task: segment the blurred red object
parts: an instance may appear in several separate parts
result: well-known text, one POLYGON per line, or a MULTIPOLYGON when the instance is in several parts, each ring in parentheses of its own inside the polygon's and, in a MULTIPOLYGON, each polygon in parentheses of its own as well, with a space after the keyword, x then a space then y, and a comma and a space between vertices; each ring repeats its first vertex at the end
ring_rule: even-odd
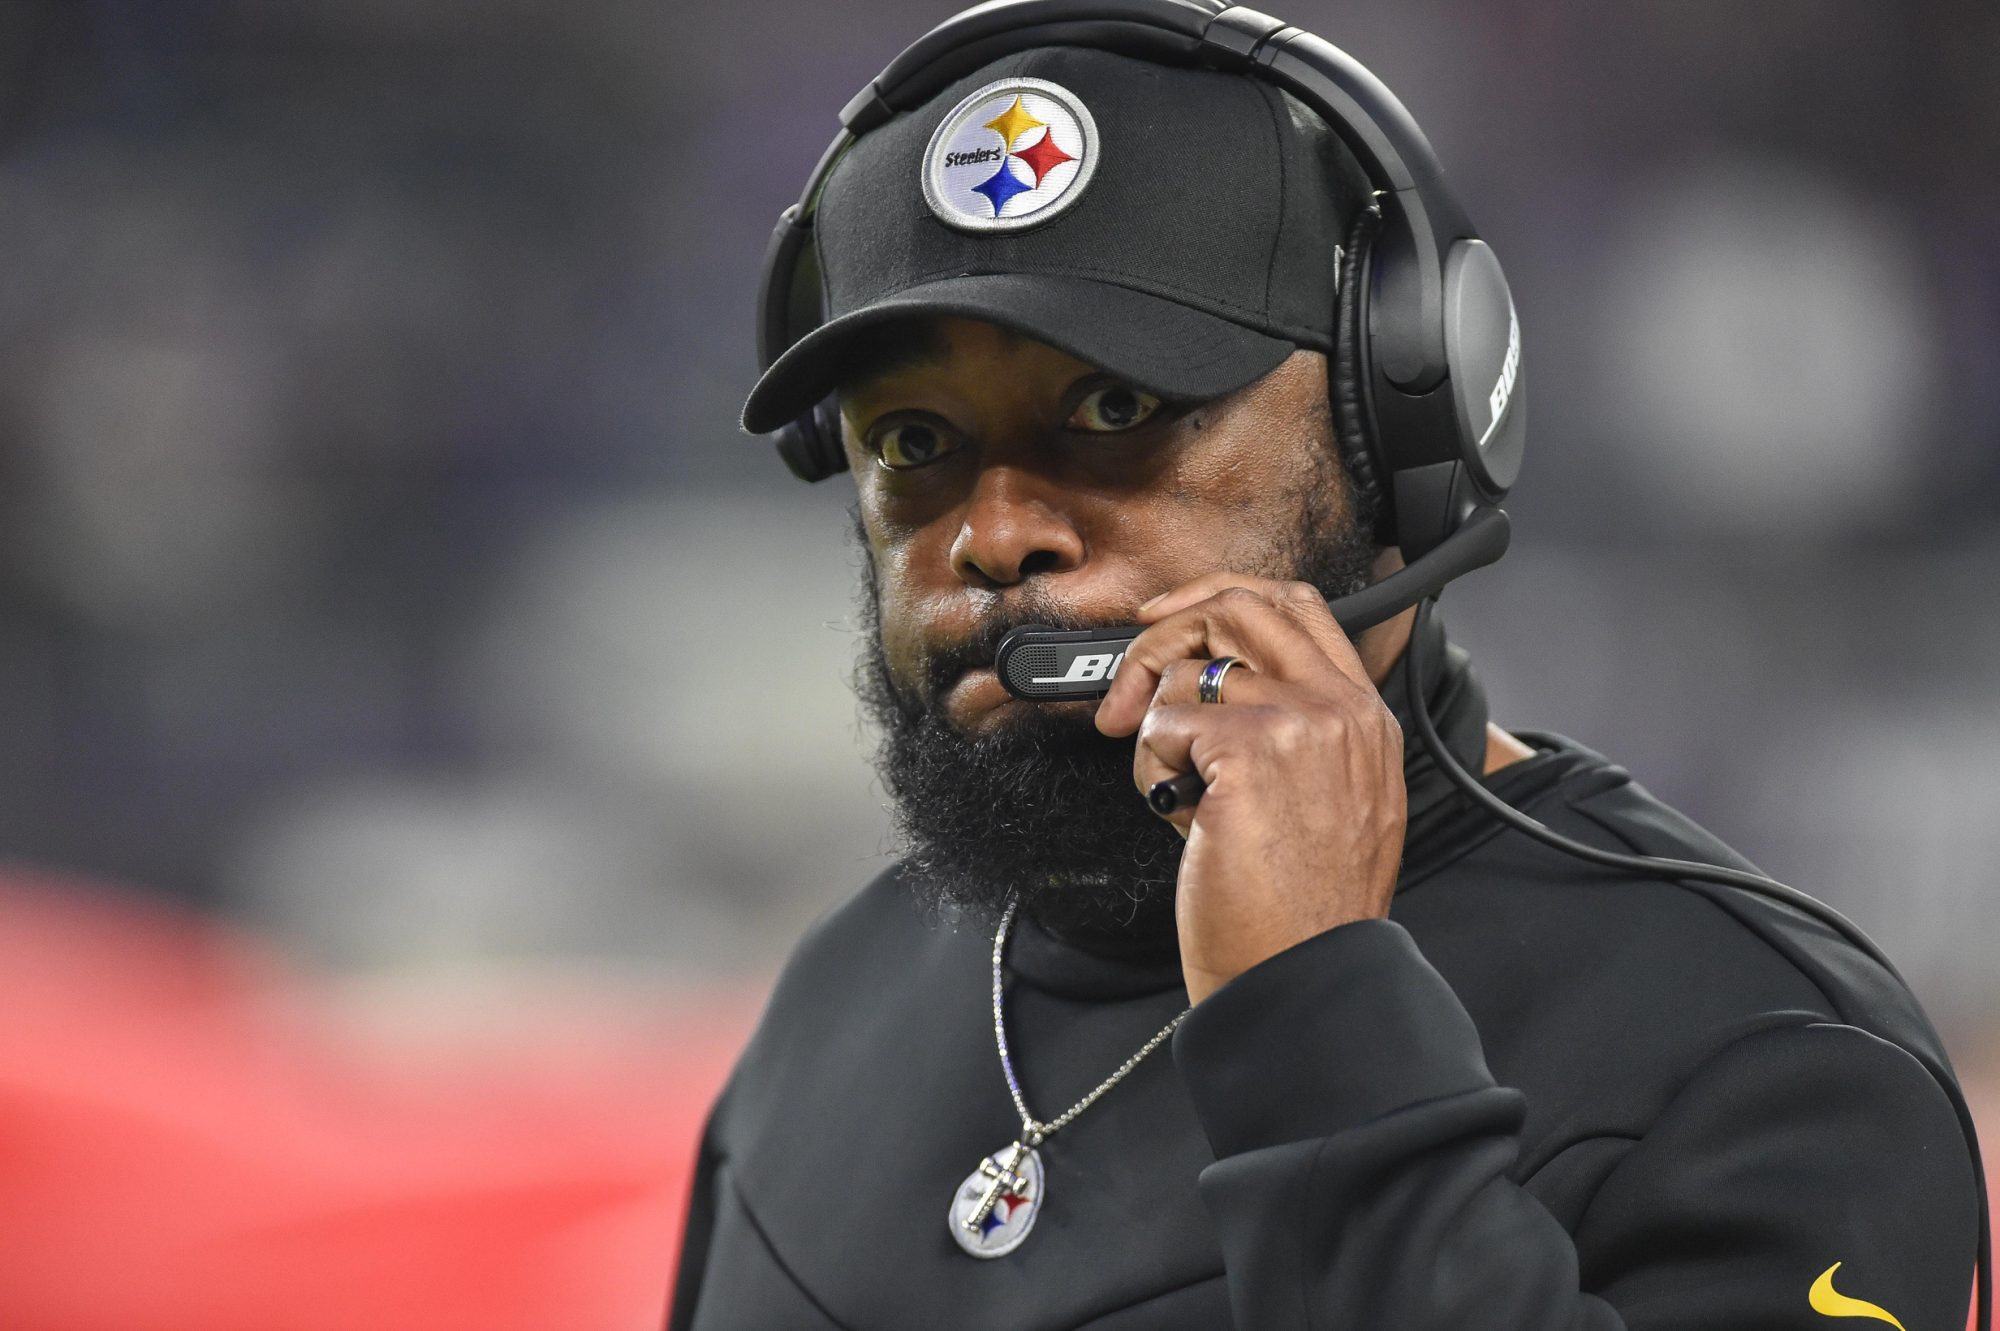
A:
POLYGON ((23 1331, 656 1331, 661 1323, 701 1120, 755 1014, 753 988, 682 995, 528 978, 509 996, 439 1030, 433 1004, 356 999, 353 985, 316 976, 232 930, 132 895, 21 875, 0 877, 0 1327, 23 1331))
MULTIPOLYGON (((761 1002, 759 986, 675 997, 531 980, 469 1024, 452 1020, 421 1034, 404 1029, 414 1013, 435 1024, 435 1001, 375 1000, 357 1015, 351 994, 235 931, 144 899, 97 887, 0 874, 0 1327, 8 1331, 659 1331, 701 1122, 761 1002)), ((1976 1108, 2000 1102, 2000 1085, 1974 1074, 1966 1086, 1976 1108)))

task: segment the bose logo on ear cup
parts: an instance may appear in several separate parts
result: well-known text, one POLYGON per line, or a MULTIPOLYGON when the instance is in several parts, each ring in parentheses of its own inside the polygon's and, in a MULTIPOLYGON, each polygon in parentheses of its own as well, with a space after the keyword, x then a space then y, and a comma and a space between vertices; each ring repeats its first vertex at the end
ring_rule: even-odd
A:
POLYGON ((1520 355, 1520 338, 1517 317, 1510 307, 1508 345, 1498 378, 1489 396, 1490 422, 1478 442, 1483 447, 1496 429, 1507 407, 1515 385, 1520 355))

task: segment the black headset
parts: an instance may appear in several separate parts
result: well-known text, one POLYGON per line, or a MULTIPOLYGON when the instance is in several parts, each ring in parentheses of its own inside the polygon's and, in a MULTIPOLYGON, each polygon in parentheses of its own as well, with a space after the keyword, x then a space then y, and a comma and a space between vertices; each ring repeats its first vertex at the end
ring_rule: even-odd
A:
MULTIPOLYGON (((1041 46, 1102 48, 1157 63, 1202 66, 1264 78, 1316 111, 1356 158, 1376 196, 1352 223, 1340 256, 1329 391, 1339 443, 1355 485, 1377 502, 1377 540, 1400 546, 1408 566, 1330 608, 1350 633, 1427 602, 1449 580, 1500 557, 1508 544, 1508 518, 1498 506, 1516 479, 1526 439, 1519 323, 1501 267, 1447 187, 1427 138, 1394 94, 1353 57, 1308 32, 1224 0, 989 0, 942 23, 908 47, 842 109, 842 130, 820 159, 798 203, 783 212, 767 251, 759 295, 758 350, 763 369, 825 320, 821 278, 812 239, 815 209, 831 173, 857 138, 999 58, 1041 46)), ((1863 931, 1827 905, 1762 875, 1712 865, 1612 852, 1563 837, 1495 797, 1448 752, 1430 719, 1421 688, 1420 625, 1404 658, 1420 737, 1455 786, 1505 824, 1554 848, 1607 867, 1674 879, 1719 882, 1785 903, 1832 927, 1900 981, 1901 975, 1863 931)), ((848 468, 835 401, 829 397, 774 436, 780 455, 796 476, 816 482, 848 468)), ((1984 1175, 1971 1113, 1949 1069, 1916 1054, 1953 1104, 1971 1154, 1979 1207, 1975 1302, 1978 1331, 1991 1331, 1991 1238, 1984 1175)), ((1009 639, 1133 636, 1136 628, 1078 634, 1016 630, 1009 639)))

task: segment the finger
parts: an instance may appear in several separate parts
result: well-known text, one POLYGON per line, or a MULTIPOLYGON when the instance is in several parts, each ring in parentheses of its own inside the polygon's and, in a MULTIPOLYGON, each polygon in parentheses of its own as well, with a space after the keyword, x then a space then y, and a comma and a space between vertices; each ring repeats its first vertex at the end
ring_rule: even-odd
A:
POLYGON ((1353 683, 1372 692, 1377 692, 1353 641, 1334 617, 1329 603, 1319 589, 1301 580, 1277 583, 1272 598, 1277 606, 1312 637, 1336 668, 1353 683))
MULTIPOLYGON (((1200 704, 1175 704, 1153 708, 1137 735, 1133 768, 1135 785, 1143 792, 1160 781, 1191 771, 1199 773, 1206 780, 1208 774, 1199 768, 1192 752, 1196 737, 1205 730, 1212 734, 1229 725, 1238 723, 1245 709, 1231 709, 1237 715, 1227 718, 1203 716, 1200 704)), ((1220 712, 1218 708, 1206 708, 1211 712, 1220 712)))
POLYGON ((1295 580, 1283 581, 1228 571, 1217 571, 1200 577, 1142 605, 1136 614, 1139 622, 1147 625, 1231 587, 1240 587, 1262 595, 1307 631, 1339 669, 1358 685, 1370 682, 1351 639, 1333 616, 1325 596, 1309 583, 1295 580))
POLYGON ((1325 707, 1305 708, 1293 701, 1276 704, 1210 706, 1196 703, 1158 706, 1149 711, 1135 741, 1134 778, 1142 790, 1184 772, 1197 772, 1209 786, 1202 800, 1233 794, 1232 784, 1256 783, 1273 792, 1295 787, 1301 779, 1345 781, 1351 789, 1365 788, 1403 771, 1402 731, 1385 709, 1370 715, 1325 707))
MULTIPOLYGON (((1261 674, 1245 662, 1229 668, 1224 674, 1221 685, 1221 702, 1231 705, 1263 705, 1298 699, 1298 686, 1261 674)), ((1152 708, 1200 702, 1199 689, 1201 675, 1211 662, 1207 659, 1184 658, 1166 663, 1148 705, 1152 708)))
POLYGON ((1189 658, 1201 660, 1224 655, 1236 655, 1261 674, 1288 681, 1331 685, 1343 676, 1313 638, 1271 602, 1252 590, 1232 586, 1145 629, 1127 648, 1116 678, 1096 712, 1097 729, 1112 736, 1132 732, 1138 725, 1168 663, 1189 658))
MULTIPOLYGON (((1192 771, 1200 774, 1206 782, 1221 776, 1220 759, 1231 733, 1250 724, 1251 707, 1221 708, 1194 703, 1158 706, 1149 711, 1135 743, 1133 771, 1135 785, 1142 796, 1158 783, 1192 771), (1225 718, 1219 714, 1224 710, 1233 714, 1225 718)), ((1165 816, 1184 836, 1188 833, 1199 806, 1190 805, 1165 816)), ((1266 708, 1254 709, 1261 714, 1266 708)))

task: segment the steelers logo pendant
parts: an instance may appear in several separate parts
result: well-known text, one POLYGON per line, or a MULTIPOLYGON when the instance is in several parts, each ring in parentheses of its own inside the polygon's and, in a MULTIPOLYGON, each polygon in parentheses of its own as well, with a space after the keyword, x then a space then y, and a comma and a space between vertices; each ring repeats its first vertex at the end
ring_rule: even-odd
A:
POLYGON ((1002 1257, 1019 1247, 1031 1230, 1043 1204, 1043 1166, 1037 1150, 1018 1141, 1003 1150, 985 1158, 957 1189, 947 1216, 950 1232, 961 1248, 974 1257, 985 1259, 1002 1257))

